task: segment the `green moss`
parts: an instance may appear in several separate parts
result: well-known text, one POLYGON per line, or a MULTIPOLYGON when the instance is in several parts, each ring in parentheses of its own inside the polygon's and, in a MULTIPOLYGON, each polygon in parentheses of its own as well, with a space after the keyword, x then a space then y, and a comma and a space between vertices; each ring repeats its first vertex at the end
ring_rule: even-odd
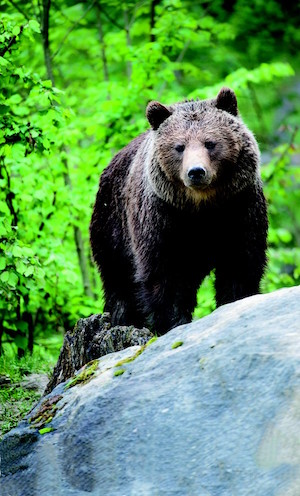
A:
POLYGON ((145 347, 147 347, 153 343, 158 339, 157 336, 152 337, 146 344, 145 347))
POLYGON ((173 342, 172 349, 175 349, 183 345, 185 343, 182 341, 178 341, 174 343, 173 342))
POLYGON ((43 435, 50 432, 54 431, 55 430, 51 427, 45 427, 47 428, 43 428, 39 430, 39 432, 42 436, 43 435))
POLYGON ((65 389, 66 390, 76 385, 85 383, 89 381, 95 374, 98 368, 99 361, 97 360, 93 360, 85 365, 81 372, 78 374, 66 384, 65 389))
MULTIPOLYGON (((56 395, 49 398, 42 403, 39 409, 29 420, 32 429, 37 428, 40 433, 45 429, 45 425, 49 424, 53 419, 56 413, 57 409, 57 403, 64 397, 61 395, 56 395)), ((46 428, 52 430, 52 428, 46 428)))
POLYGON ((146 345, 143 345, 135 354, 129 357, 123 359, 118 362, 115 366, 116 367, 122 366, 123 365, 127 363, 129 363, 135 360, 138 356, 142 354, 144 350, 146 345))
POLYGON ((115 367, 117 367, 121 366, 127 363, 133 362, 136 358, 142 354, 147 347, 157 340, 157 337, 153 337, 145 344, 140 347, 135 354, 129 357, 123 359, 116 363, 115 367))
POLYGON ((114 376, 119 376, 123 374, 125 374, 123 373, 127 370, 123 369, 119 369, 114 372, 114 376))

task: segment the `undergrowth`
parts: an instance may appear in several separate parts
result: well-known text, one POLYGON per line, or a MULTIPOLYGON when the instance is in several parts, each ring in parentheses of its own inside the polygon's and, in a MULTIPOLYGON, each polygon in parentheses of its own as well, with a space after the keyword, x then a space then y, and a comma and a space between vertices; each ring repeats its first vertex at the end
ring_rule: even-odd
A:
POLYGON ((17 425, 20 421, 34 406, 42 394, 34 390, 30 390, 23 388, 20 384, 27 376, 33 373, 46 374, 50 374, 55 363, 54 356, 42 354, 37 350, 31 355, 28 354, 19 359, 12 355, 6 354, 0 357, 0 380, 2 377, 2 383, 0 383, 0 440, 6 432, 7 432, 17 425))

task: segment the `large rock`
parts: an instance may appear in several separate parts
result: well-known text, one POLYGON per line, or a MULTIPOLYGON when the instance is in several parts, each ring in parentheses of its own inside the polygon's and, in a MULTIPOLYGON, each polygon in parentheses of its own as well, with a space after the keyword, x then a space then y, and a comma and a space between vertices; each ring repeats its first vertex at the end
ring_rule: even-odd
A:
POLYGON ((39 405, 31 415, 31 424, 25 421, 5 436, 1 446, 1 465, 0 494, 4 496, 76 496, 88 494, 100 496, 234 496, 300 496, 300 287, 281 290, 271 294, 253 297, 223 307, 204 319, 176 328, 147 347, 134 347, 102 357, 99 362, 93 362, 72 382, 58 385, 39 405))

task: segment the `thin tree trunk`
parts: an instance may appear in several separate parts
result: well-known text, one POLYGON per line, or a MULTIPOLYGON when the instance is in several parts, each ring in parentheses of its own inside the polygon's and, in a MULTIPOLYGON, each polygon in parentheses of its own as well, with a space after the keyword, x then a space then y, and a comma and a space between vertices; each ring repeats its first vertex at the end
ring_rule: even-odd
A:
MULTIPOLYGON (((127 46, 129 49, 131 46, 130 28, 128 12, 127 10, 124 10, 124 26, 126 34, 126 38, 127 46)), ((132 69, 132 65, 130 61, 129 60, 126 64, 126 68, 127 76, 129 80, 131 79, 132 69)))
MULTIPOLYGON (((2 167, 5 172, 7 184, 6 203, 8 207, 12 217, 11 226, 17 228, 18 224, 18 213, 15 209, 13 201, 15 197, 15 195, 11 189, 11 180, 10 175, 4 161, 3 157, 0 162, 0 178, 4 179, 4 175, 2 173, 2 167)), ((21 321, 21 304, 20 297, 21 296, 17 295, 17 306, 16 308, 17 320, 21 321)), ((17 353, 19 358, 24 356, 24 350, 18 347, 17 353)), ((3 330, 1 328, 0 338, 0 356, 1 354, 2 338, 3 330)), ((0 326, 2 327, 3 323, 4 322, 0 322, 0 326)))
POLYGON ((96 13, 98 30, 99 38, 101 49, 101 53, 103 68, 103 75, 104 81, 108 82, 109 80, 108 66, 107 62, 106 53, 106 49, 104 41, 103 31, 101 19, 101 4, 99 1, 96 5, 96 13))
POLYGON ((150 40, 151 42, 155 42, 156 38, 154 32, 153 34, 153 29, 155 26, 155 9, 158 4, 159 4, 160 0, 152 0, 150 8, 150 40))
MULTIPOLYGON (((51 81, 53 86, 55 86, 55 82, 52 67, 49 34, 49 19, 51 0, 43 0, 43 10, 41 14, 41 22, 42 24, 41 29, 43 42, 44 56, 47 76, 51 81)), ((90 284, 88 268, 87 262, 84 251, 84 246, 82 234, 80 228, 77 226, 73 226, 74 233, 74 237, 83 284, 85 296, 93 297, 93 295, 90 284)), ((72 188, 71 178, 68 171, 67 163, 65 163, 67 172, 64 173, 64 181, 66 186, 72 188)))
POLYGON ((41 30, 43 41, 44 58, 47 72, 47 76, 51 81, 54 87, 54 80, 51 61, 49 41, 49 16, 51 4, 51 0, 43 0, 43 10, 41 14, 42 23, 41 30))
POLYGON ((34 325, 33 318, 32 314, 26 311, 25 311, 22 316, 22 320, 28 324, 28 350, 31 355, 33 351, 34 339, 34 325))
MULTIPOLYGON (((83 285, 85 294, 89 297, 93 298, 94 296, 91 288, 88 269, 87 261, 85 256, 84 245, 81 231, 79 227, 75 225, 74 227, 73 225, 75 243, 81 272, 83 285)), ((72 189, 72 183, 68 171, 64 173, 64 181, 66 186, 72 189)), ((66 170, 67 168, 67 162, 65 162, 66 170)))

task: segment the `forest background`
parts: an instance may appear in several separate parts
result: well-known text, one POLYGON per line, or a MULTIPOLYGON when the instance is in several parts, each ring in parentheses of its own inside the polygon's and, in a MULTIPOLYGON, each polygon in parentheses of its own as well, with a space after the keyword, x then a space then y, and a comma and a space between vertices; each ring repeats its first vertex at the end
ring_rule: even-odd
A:
MULTIPOLYGON (((0 1, 0 329, 0 353, 4 356, 22 356, 28 352, 36 354, 44 361, 55 362, 65 331, 72 328, 78 319, 103 310, 100 278, 91 260, 88 228, 100 174, 115 153, 148 127, 144 109, 150 100, 155 99, 167 104, 187 98, 213 98, 224 84, 235 90, 243 119, 256 136, 262 152, 262 172, 269 209, 270 222, 268 270, 262 284, 263 293, 300 283, 300 169, 299 165, 300 63, 300 13, 298 2, 267 0, 216 0, 195 2, 191 0, 146 0, 139 2, 104 0, 79 2, 75 0, 34 0, 30 2, 15 0, 0 1)), ((195 317, 203 316, 214 308, 213 273, 199 291, 195 317)))

